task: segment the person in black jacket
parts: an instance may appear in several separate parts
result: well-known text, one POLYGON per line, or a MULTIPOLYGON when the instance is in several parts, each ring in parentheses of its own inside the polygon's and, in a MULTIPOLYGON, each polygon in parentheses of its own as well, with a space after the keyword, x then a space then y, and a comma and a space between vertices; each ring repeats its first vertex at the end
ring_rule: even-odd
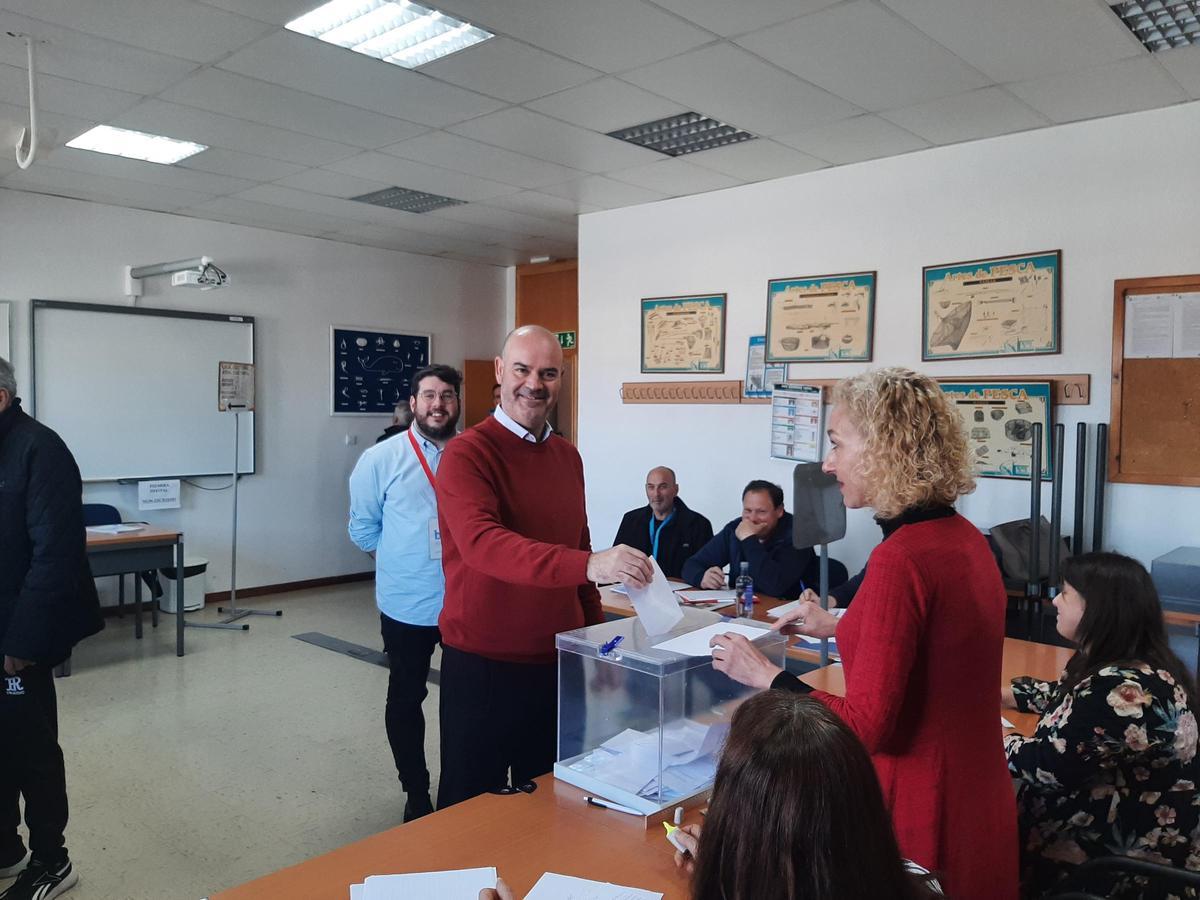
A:
POLYGON ((58 435, 22 412, 12 367, 0 357, 0 653, 3 657, 3 672, 0 676, 0 877, 20 876, 0 896, 4 900, 57 897, 79 880, 66 851, 64 836, 68 815, 64 762, 57 736, 57 707, 52 668, 65 660, 78 641, 102 629, 98 600, 87 562, 80 473, 72 455, 58 435), (29 838, 29 854, 18 832, 22 795, 29 838))
POLYGON ((690 509, 678 496, 679 489, 674 471, 666 466, 653 468, 647 475, 645 487, 648 505, 625 513, 612 546, 626 544, 656 558, 666 578, 681 578, 684 562, 713 537, 712 525, 706 517, 690 509))
POLYGON ((683 565, 682 576, 687 583, 706 589, 720 589, 732 586, 738 575, 741 561, 747 561, 756 593, 782 599, 795 600, 809 585, 816 584, 819 578, 819 561, 811 547, 795 548, 792 541, 793 519, 784 509, 782 489, 778 485, 762 480, 753 480, 743 490, 743 514, 727 525, 683 565), (730 569, 727 577, 723 569, 727 564, 730 569))

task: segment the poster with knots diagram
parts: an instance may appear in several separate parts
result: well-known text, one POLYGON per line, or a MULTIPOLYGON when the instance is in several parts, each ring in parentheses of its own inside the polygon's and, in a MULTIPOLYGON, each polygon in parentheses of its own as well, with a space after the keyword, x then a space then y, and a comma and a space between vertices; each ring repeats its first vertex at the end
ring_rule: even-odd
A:
POLYGON ((373 415, 390 414, 396 404, 407 401, 411 376, 431 360, 431 336, 427 334, 409 334, 349 326, 333 325, 331 329, 331 415, 373 415))

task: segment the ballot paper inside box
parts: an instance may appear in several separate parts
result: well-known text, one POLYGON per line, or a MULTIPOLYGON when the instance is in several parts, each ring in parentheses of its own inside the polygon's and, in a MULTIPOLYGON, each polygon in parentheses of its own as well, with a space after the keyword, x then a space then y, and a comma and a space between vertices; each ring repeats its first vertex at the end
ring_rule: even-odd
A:
POLYGON ((557 777, 590 793, 649 815, 710 790, 731 716, 742 700, 755 692, 714 669, 708 648, 708 632, 720 634, 730 630, 745 634, 775 664, 783 667, 786 639, 761 623, 746 619, 725 620, 715 612, 683 609, 683 619, 665 635, 648 635, 638 618, 628 618, 561 633, 556 638, 559 668, 557 777), (666 642, 685 645, 679 651, 658 647, 666 642), (608 652, 604 652, 618 636, 622 639, 608 652))

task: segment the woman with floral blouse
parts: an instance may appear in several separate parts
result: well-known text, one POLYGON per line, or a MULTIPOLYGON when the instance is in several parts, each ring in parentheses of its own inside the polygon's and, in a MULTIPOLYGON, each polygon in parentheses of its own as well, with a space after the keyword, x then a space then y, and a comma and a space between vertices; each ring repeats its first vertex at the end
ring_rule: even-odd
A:
MULTIPOLYGON (((1065 560, 1062 591, 1055 598, 1058 632, 1078 648, 1056 685, 1018 677, 1001 695, 1006 707, 1042 714, 1033 737, 1010 733, 1004 740, 1010 769, 1018 783, 1023 885, 1029 897, 1042 897, 1079 865, 1090 858, 1123 855, 1200 872, 1200 805, 1194 684, 1184 665, 1169 648, 1157 592, 1145 568, 1132 559, 1113 553, 1093 553, 1065 560)), ((1144 898, 1164 896, 1129 877, 1103 885, 1089 883, 1088 889, 1107 897, 1144 898)))

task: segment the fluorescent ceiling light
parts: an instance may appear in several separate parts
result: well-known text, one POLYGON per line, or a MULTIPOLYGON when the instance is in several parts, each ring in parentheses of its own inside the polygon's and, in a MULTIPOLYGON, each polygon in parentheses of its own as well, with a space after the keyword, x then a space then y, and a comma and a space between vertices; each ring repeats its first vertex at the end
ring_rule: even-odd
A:
POLYGON ((689 112, 610 132, 608 136, 672 156, 679 156, 755 139, 755 135, 695 112, 689 112))
POLYGON ((350 200, 413 213, 423 213, 450 206, 463 205, 466 201, 401 187, 392 187, 349 198, 350 200))
POLYGON ((163 164, 172 164, 206 150, 206 145, 104 125, 99 125, 68 142, 67 147, 92 151, 163 164))
POLYGON ((1112 4, 1112 9, 1151 53, 1200 43, 1200 0, 1132 0, 1112 4))
POLYGON ((492 33, 436 10, 405 0, 331 0, 325 4, 286 24, 286 28, 409 69, 415 68, 493 37, 492 33))

